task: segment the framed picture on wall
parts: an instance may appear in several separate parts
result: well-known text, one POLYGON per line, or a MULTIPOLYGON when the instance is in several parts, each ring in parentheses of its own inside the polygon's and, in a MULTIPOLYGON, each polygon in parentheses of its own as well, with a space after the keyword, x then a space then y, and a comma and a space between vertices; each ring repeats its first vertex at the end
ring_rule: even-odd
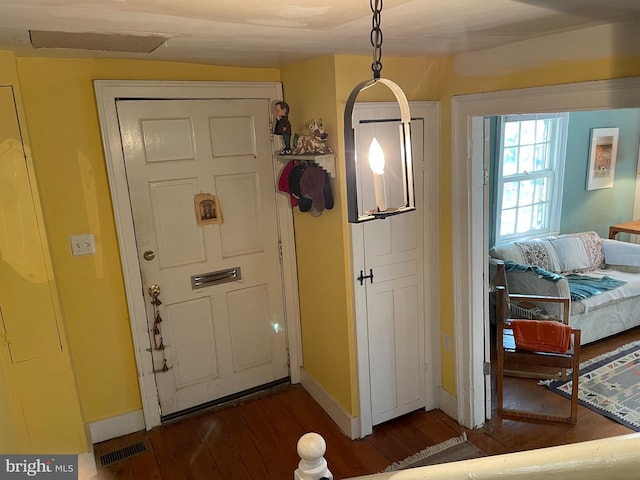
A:
POLYGON ((589 162, 587 180, 587 190, 593 190, 613 187, 616 161, 619 128, 595 128, 591 130, 591 139, 589 157, 589 162))

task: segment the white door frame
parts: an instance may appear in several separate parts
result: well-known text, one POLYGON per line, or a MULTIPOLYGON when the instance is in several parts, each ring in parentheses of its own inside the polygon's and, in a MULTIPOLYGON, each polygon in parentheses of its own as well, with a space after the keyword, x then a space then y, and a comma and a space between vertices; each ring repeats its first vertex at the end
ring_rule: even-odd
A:
MULTIPOLYGON (((282 87, 280 83, 270 82, 193 82, 171 81, 121 81, 99 80, 94 82, 111 193, 114 211, 137 367, 146 429, 150 429, 161 423, 158 395, 150 356, 147 350, 151 348, 147 325, 137 248, 135 239, 121 139, 116 108, 116 99, 225 99, 241 99, 248 98, 268 100, 269 110, 274 101, 282 99, 282 87)), ((302 360, 297 275, 292 212, 287 195, 276 195, 277 218, 282 246, 283 285, 288 344, 290 359, 290 375, 292 383, 300 383, 300 368, 302 360)), ((274 164, 274 179, 280 167, 274 164)))
MULTIPOLYGON (((439 313, 439 286, 436 280, 439 266, 439 238, 438 234, 439 216, 439 102, 420 101, 410 103, 413 117, 424 117, 424 137, 423 204, 416 207, 423 213, 425 220, 423 224, 424 245, 423 266, 425 274, 423 280, 424 284, 425 358, 426 365, 425 374, 426 401, 428 409, 436 408, 437 388, 440 384, 439 313)), ((356 344, 359 391, 360 438, 372 433, 371 403, 368 330, 367 317, 362 313, 366 311, 366 300, 362 289, 357 285, 354 274, 354 302, 356 322, 356 344)), ((351 224, 352 263, 359 265, 364 265, 363 224, 351 224)), ((356 104, 356 108, 374 110, 398 104, 393 102, 362 102, 356 104)))
POLYGON ((623 79, 596 81, 512 90, 489 93, 456 96, 452 97, 452 218, 453 292, 458 422, 468 428, 477 428, 485 423, 485 387, 483 369, 485 354, 484 325, 484 304, 486 293, 484 278, 487 267, 487 252, 483 250, 483 242, 477 240, 486 235, 483 223, 482 153, 483 145, 473 142, 474 132, 472 125, 483 125, 473 117, 514 113, 566 112, 640 107, 640 77, 623 79))
MULTIPOLYGON (((635 219, 640 218, 640 145, 638 150, 636 173, 635 192, 634 199, 633 218, 635 219)), ((636 243, 640 243, 640 235, 630 235, 631 242, 636 243)))

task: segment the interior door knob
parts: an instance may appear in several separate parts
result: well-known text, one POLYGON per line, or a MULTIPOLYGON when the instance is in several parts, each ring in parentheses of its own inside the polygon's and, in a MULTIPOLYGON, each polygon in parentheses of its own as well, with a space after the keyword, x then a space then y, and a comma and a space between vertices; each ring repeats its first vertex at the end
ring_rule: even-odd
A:
POLYGON ((154 259, 155 257, 155 252, 151 250, 148 250, 144 252, 143 257, 145 260, 150 261, 154 259))
POLYGON ((160 289, 159 285, 155 284, 153 284, 148 287, 148 292, 151 297, 156 298, 158 297, 160 293, 160 289))

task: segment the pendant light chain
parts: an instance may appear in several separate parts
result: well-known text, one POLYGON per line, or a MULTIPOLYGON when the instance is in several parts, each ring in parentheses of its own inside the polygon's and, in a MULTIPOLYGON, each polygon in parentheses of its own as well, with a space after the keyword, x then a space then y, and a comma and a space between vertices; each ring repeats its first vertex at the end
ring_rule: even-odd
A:
POLYGON ((382 69, 382 65, 381 61, 382 53, 381 49, 383 41, 383 35, 380 26, 382 6, 382 0, 370 0, 370 5, 373 16, 372 17, 372 28, 370 36, 371 45, 373 46, 373 62, 371 67, 374 74, 374 79, 380 78, 380 73, 382 69))
POLYGON ((383 0, 369 0, 373 16, 370 39, 373 50, 373 62, 371 66, 373 73, 373 79, 363 81, 356 85, 348 96, 344 111, 344 142, 347 210, 349 223, 359 223, 377 219, 382 220, 388 217, 416 210, 411 140, 411 116, 410 107, 405 94, 399 85, 389 79, 381 78, 382 62, 381 64, 383 36, 380 25, 383 0), (388 88, 395 97, 400 113, 398 144, 390 139, 382 148, 388 143, 388 149, 396 153, 390 156, 393 162, 392 173, 401 170, 401 174, 389 174, 383 179, 384 172, 380 173, 372 167, 369 173, 363 163, 356 160, 356 130, 358 122, 354 122, 354 107, 360 93, 375 85, 388 88), (366 200, 359 190, 367 181, 367 177, 373 180, 373 186, 378 185, 378 190, 384 193, 385 184, 389 184, 394 191, 402 191, 402 199, 394 194, 393 205, 387 204, 385 196, 376 195, 376 203, 366 200), (377 177, 371 178, 370 175, 377 175, 377 177))

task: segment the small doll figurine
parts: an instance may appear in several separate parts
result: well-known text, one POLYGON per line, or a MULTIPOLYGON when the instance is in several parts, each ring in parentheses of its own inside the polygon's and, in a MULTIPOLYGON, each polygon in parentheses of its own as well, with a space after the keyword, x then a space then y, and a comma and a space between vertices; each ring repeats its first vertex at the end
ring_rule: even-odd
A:
POLYGON ((279 101, 275 103, 274 114, 275 112, 276 122, 274 130, 274 135, 281 135, 283 140, 284 147, 279 154, 292 154, 291 145, 291 124, 288 118, 289 110, 289 105, 283 101, 279 101))

